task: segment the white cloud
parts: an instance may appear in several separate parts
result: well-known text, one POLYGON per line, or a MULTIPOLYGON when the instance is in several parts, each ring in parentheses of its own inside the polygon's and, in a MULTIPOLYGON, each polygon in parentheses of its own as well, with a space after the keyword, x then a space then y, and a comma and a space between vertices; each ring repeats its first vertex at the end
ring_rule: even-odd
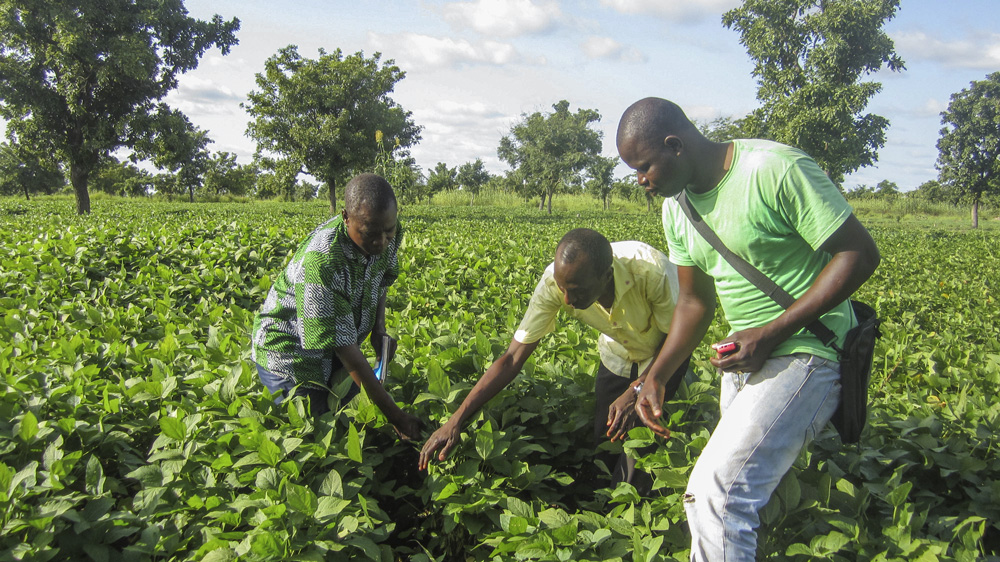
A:
POLYGON ((932 61, 949 66, 989 70, 1000 68, 1000 33, 981 33, 967 39, 947 41, 934 37, 920 31, 894 33, 893 39, 896 49, 908 63, 911 59, 932 61))
POLYGON ((507 38, 523 35, 543 33, 551 29, 561 19, 562 14, 557 2, 550 0, 477 0, 470 2, 456 2, 444 5, 443 16, 456 30, 470 28, 486 36, 507 38))
POLYGON ((529 62, 511 44, 495 41, 488 41, 471 42, 467 40, 410 33, 403 33, 395 35, 381 35, 370 31, 368 38, 375 48, 385 53, 398 62, 434 67, 448 67, 465 64, 503 65, 516 62, 529 62))
POLYGON ((169 94, 167 101, 173 107, 189 115, 218 114, 233 114, 242 113, 239 104, 246 98, 228 87, 212 80, 190 75, 180 77, 178 88, 169 94))
POLYGON ((612 38, 596 36, 590 36, 582 43, 582 49, 587 57, 593 59, 608 59, 623 62, 643 63, 647 60, 645 56, 635 48, 627 47, 612 38))
POLYGON ((690 22, 704 19, 710 17, 720 16, 725 12, 740 5, 740 0, 601 0, 602 4, 622 13, 634 15, 639 14, 647 14, 678 22, 690 22))
POLYGON ((506 166, 495 156, 500 137, 509 132, 511 124, 517 121, 517 116, 504 114, 491 104, 480 102, 465 103, 446 100, 441 100, 426 108, 414 110, 414 119, 423 126, 422 141, 413 151, 414 156, 427 173, 439 162, 445 162, 450 168, 481 158, 492 173, 499 173, 506 166))

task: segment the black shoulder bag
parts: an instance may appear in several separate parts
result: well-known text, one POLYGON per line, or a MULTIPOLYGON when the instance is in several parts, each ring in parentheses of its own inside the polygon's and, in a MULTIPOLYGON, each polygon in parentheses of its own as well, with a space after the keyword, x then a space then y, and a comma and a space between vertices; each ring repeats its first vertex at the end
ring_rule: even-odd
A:
MULTIPOLYGON (((876 339, 881 336, 879 328, 881 322, 871 306, 851 299, 852 309, 859 323, 846 334, 843 350, 836 345, 836 335, 818 319, 805 327, 823 343, 837 351, 840 361, 842 395, 839 405, 831 420, 844 443, 858 442, 867 417, 868 389, 876 339)), ((796 299, 740 256, 730 251, 701 217, 682 190, 676 198, 682 210, 702 237, 739 273, 783 308, 788 308, 796 299)))

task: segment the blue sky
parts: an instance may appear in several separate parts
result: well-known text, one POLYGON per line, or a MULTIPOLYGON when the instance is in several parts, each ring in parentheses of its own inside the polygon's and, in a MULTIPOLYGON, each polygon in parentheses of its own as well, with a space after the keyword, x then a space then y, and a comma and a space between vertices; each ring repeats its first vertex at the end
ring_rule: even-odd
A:
MULTIPOLYGON (((250 162, 255 144, 244 135, 247 117, 240 106, 267 58, 286 45, 298 45, 301 56, 316 57, 319 49, 383 54, 407 73, 392 96, 423 128, 421 143, 411 151, 425 172, 441 161, 453 167, 480 157, 494 174, 507 170, 495 153, 499 140, 524 113, 549 110, 558 100, 567 99, 572 109, 596 109, 603 117, 597 127, 604 132, 604 155, 615 156, 614 133, 620 113, 633 101, 651 95, 676 101, 694 119, 707 121, 720 116, 741 117, 758 105, 751 63, 736 33, 721 26, 721 14, 740 3, 736 0, 494 0, 452 1, 187 0, 186 5, 193 16, 206 20, 214 14, 241 19, 240 44, 225 58, 217 51, 208 52, 198 69, 181 77, 180 88, 167 99, 216 140, 210 149, 234 152, 242 162, 250 162)), ((845 179, 847 189, 888 179, 906 191, 934 178, 941 114, 952 95, 1000 68, 1000 0, 902 0, 900 10, 886 28, 908 69, 900 74, 884 71, 869 79, 883 83, 883 89, 868 109, 892 122, 877 166, 862 169, 845 179)))

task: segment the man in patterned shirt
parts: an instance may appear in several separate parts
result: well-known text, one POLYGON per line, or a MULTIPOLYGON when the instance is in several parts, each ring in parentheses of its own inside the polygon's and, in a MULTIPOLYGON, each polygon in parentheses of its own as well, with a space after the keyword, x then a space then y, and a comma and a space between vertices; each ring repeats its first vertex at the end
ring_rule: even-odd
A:
POLYGON ((328 387, 340 381, 346 372, 354 382, 349 398, 361 387, 404 439, 419 437, 419 418, 402 411, 379 382, 359 346, 370 333, 377 354, 385 353, 380 344, 385 328, 385 302, 387 289, 398 276, 397 252, 404 233, 397 220, 397 202, 392 188, 386 180, 374 174, 362 174, 351 180, 346 187, 343 214, 320 225, 298 247, 285 269, 274 283, 255 319, 253 331, 253 355, 262 382, 273 393, 281 392, 278 402, 296 392, 309 396, 313 415, 320 415, 328 411, 328 387))
MULTIPOLYGON (((419 467, 424 470, 439 450, 437 458, 442 461, 457 443, 462 423, 514 379, 543 336, 553 330, 560 309, 602 333, 597 343, 602 364, 595 378, 594 444, 605 438, 620 439, 634 424, 636 388, 666 337, 675 306, 677 281, 676 269, 662 252, 640 242, 630 241, 611 243, 598 232, 582 228, 569 231, 557 246, 555 261, 547 267, 531 298, 526 312, 507 351, 491 365, 451 418, 427 440, 420 455, 419 467)), ((653 482, 649 475, 635 469, 635 460, 623 455, 600 453, 596 456, 612 471, 612 483, 631 482, 644 495, 650 491, 653 482)), ((670 393, 675 392, 687 367, 687 360, 678 367, 670 393)))

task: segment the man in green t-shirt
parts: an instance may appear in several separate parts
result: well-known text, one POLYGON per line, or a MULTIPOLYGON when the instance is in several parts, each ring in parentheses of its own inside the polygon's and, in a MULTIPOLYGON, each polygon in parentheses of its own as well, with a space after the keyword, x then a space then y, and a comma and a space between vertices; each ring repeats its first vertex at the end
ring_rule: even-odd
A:
POLYGON ((398 276, 397 252, 404 233, 397 219, 397 201, 388 181, 375 174, 360 174, 346 185, 343 214, 320 225, 301 243, 270 290, 254 321, 252 354, 262 382, 274 393, 281 391, 280 401, 294 392, 309 395, 312 413, 317 416, 327 411, 328 388, 346 373, 354 382, 349 398, 361 387, 403 438, 418 438, 420 422, 418 418, 401 410, 381 385, 359 346, 370 334, 377 354, 391 353, 391 349, 381 349, 381 336, 385 334, 385 301, 387 289, 398 276))
POLYGON ((648 97, 627 108, 620 121, 616 137, 619 154, 648 192, 664 196, 663 223, 670 260, 678 266, 679 296, 669 333, 647 376, 635 406, 640 417, 655 433, 669 435, 658 420, 662 413, 664 387, 677 366, 701 342, 713 318, 717 294, 732 332, 718 344, 735 343, 736 351, 710 360, 722 372, 721 419, 692 471, 684 501, 692 537, 691 560, 754 560, 759 512, 806 443, 827 423, 837 407, 840 393, 838 355, 803 328, 818 318, 842 340, 847 330, 856 322, 847 299, 871 276, 881 260, 876 245, 835 186, 812 159, 799 150, 770 141, 742 140, 716 144, 702 135, 675 103, 648 97), (693 227, 673 197, 683 192, 707 224, 729 249, 752 264, 797 299, 786 311, 733 269, 693 227))

